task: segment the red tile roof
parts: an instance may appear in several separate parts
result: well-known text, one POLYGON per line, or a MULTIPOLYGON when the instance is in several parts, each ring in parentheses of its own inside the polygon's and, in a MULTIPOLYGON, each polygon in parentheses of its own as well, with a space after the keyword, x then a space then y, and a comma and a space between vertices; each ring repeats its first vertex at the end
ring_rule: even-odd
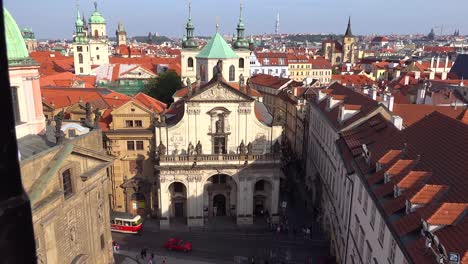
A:
POLYGON ((396 161, 396 157, 397 158, 404 152, 401 150, 389 150, 386 154, 379 159, 378 162, 379 163, 384 166, 392 162, 392 163, 396 161))
POLYGON ((410 171, 402 180, 401 179, 397 185, 397 186, 401 188, 408 189, 414 187, 422 182, 429 177, 430 177, 431 173, 426 171, 410 171))
POLYGON ((322 57, 318 57, 314 59, 310 59, 309 61, 312 65, 312 69, 332 69, 332 66, 330 62, 324 58, 322 57))
POLYGON ((464 214, 467 208, 468 208, 468 204, 466 203, 445 203, 428 219, 427 220, 428 224, 435 225, 453 225, 458 218, 463 214, 464 214))
POLYGON ((461 107, 456 108, 449 106, 438 106, 422 104, 394 104, 393 113, 403 118, 403 122, 405 126, 409 126, 417 122, 432 112, 436 111, 454 119, 462 119, 464 112, 465 114, 465 109, 461 107))
POLYGON ((371 86, 377 83, 366 76, 357 74, 352 74, 354 75, 332 75, 332 79, 333 81, 337 81, 342 84, 348 86, 354 85, 355 88, 359 88, 360 89, 365 86, 371 86))
POLYGON ((78 76, 70 72, 57 73, 57 74, 41 76, 40 79, 40 87, 72 87, 76 82, 84 84, 84 88, 91 88, 95 87, 95 83, 96 77, 92 76, 86 77, 78 76))
POLYGON ((447 190, 448 186, 444 185, 425 185, 409 200, 414 204, 426 204, 430 203, 440 196, 443 192, 447 190))
POLYGON ((251 84, 261 86, 267 87, 275 89, 278 89, 285 86, 286 84, 291 82, 292 80, 288 78, 282 78, 269 75, 265 74, 257 74, 253 76, 250 79, 251 84))
POLYGON ((445 53, 456 52, 456 51, 455 47, 437 46, 425 46, 424 49, 425 52, 441 53, 445 53))

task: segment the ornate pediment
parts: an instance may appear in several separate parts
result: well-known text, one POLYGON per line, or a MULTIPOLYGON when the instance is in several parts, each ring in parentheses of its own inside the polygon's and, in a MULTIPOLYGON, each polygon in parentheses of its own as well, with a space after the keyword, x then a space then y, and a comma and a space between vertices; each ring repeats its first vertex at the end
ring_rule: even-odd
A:
POLYGON ((251 101, 250 97, 241 93, 233 88, 227 87, 220 83, 215 84, 215 85, 208 87, 204 89, 198 94, 194 95, 189 101, 251 101))

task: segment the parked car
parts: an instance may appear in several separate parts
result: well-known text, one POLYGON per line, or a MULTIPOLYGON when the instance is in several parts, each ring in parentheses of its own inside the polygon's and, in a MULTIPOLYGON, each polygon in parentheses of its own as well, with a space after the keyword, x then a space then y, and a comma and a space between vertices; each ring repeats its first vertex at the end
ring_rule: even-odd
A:
POLYGON ((192 251, 192 243, 175 238, 170 238, 165 242, 164 247, 169 250, 173 250, 178 251, 188 252, 192 251))

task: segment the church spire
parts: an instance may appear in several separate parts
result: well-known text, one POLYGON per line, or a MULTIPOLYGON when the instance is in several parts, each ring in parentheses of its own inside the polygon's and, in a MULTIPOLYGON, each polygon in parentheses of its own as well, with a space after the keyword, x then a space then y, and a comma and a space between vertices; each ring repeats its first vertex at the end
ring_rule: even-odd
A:
POLYGON ((351 37, 353 36, 351 28, 351 17, 349 16, 347 28, 345 33, 345 37, 351 37))
POLYGON ((247 40, 246 40, 244 35, 245 27, 244 23, 243 22, 242 11, 243 13, 243 5, 242 0, 240 0, 240 11, 239 20, 236 30, 237 28, 237 38, 235 42, 234 43, 234 48, 239 49, 243 48, 248 49, 249 45, 247 40))
POLYGON ((186 26, 186 38, 183 42, 183 48, 196 48, 199 46, 198 45, 194 39, 194 30, 195 28, 193 22, 192 24, 191 12, 192 8, 191 4, 191 0, 189 0, 188 7, 188 20, 186 26))

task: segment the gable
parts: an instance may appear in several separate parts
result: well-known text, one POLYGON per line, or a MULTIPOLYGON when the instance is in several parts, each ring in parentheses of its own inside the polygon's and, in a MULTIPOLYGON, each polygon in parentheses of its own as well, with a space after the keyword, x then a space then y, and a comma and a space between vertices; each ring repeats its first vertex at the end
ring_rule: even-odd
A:
POLYGON ((119 79, 146 79, 154 77, 157 75, 147 70, 140 66, 136 67, 136 68, 123 72, 120 73, 119 79))
POLYGON ((254 99, 246 95, 239 91, 224 84, 218 82, 211 86, 206 87, 198 93, 191 97, 188 101, 232 101, 236 102, 243 101, 253 101, 254 99))
POLYGON ((111 114, 112 116, 125 115, 130 115, 128 114, 135 115, 143 115, 152 114, 152 112, 141 105, 140 104, 133 101, 129 101, 118 108, 112 111, 111 114))

